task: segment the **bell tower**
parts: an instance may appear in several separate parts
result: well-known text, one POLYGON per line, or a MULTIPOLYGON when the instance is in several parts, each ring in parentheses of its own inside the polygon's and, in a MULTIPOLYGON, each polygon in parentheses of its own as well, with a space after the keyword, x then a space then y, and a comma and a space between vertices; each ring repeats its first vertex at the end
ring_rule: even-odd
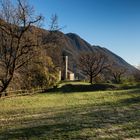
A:
POLYGON ((65 75, 64 79, 67 80, 68 78, 68 56, 65 56, 65 75))

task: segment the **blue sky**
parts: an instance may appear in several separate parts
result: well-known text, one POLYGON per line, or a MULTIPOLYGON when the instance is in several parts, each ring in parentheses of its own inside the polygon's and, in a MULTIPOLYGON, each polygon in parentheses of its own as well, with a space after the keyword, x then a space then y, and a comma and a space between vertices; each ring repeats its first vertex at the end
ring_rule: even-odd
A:
POLYGON ((41 13, 46 19, 44 23, 44 28, 47 28, 49 24, 49 20, 52 14, 57 14, 60 27, 66 26, 62 31, 65 33, 72 32, 77 34, 93 45, 99 45, 107 48, 117 54, 123 58, 132 65, 136 65, 140 64, 140 0, 28 0, 34 7, 37 13, 41 13))

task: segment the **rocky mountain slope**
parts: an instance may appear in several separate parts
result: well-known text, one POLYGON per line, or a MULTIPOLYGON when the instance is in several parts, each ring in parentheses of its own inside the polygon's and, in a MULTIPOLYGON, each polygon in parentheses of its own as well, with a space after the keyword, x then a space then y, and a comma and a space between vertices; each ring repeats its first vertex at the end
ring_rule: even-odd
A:
MULTIPOLYGON (((69 33, 65 34, 61 32, 56 32, 56 38, 59 38, 59 42, 58 47, 59 47, 56 51, 56 47, 55 49, 50 49, 52 54, 54 57, 54 59, 58 60, 58 56, 60 60, 63 57, 61 56, 67 55, 69 59, 69 69, 73 71, 76 66, 76 65, 78 62, 78 57, 81 52, 88 52, 95 51, 100 52, 106 55, 110 61, 107 63, 109 63, 113 62, 118 68, 122 68, 123 67, 127 69, 127 73, 130 74, 134 72, 134 71, 138 71, 135 67, 131 65, 122 58, 116 54, 112 52, 106 48, 100 47, 102 46, 97 46, 89 44, 89 43, 76 34, 74 33, 69 33)), ((46 44, 47 42, 48 31, 43 29, 39 29, 42 34, 43 38, 44 38, 43 41, 46 37, 46 44)), ((58 63, 57 61, 56 63, 58 63)))
POLYGON ((106 48, 105 48, 98 46, 91 45, 83 39, 77 35, 73 33, 71 33, 65 34, 61 33, 61 38, 63 41, 62 45, 61 43, 62 50, 65 54, 69 56, 69 60, 70 62, 68 63, 74 63, 74 65, 77 61, 79 53, 85 51, 85 52, 98 51, 103 53, 110 59, 108 60, 115 62, 113 63, 119 67, 125 67, 128 71, 129 73, 133 73, 131 72, 138 70, 133 66, 131 65, 122 58, 116 54, 112 52, 106 48))

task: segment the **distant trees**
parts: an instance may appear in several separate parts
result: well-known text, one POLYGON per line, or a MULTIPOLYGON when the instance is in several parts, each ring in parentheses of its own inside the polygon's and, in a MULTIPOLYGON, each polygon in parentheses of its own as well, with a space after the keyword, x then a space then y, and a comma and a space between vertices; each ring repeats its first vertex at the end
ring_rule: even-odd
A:
POLYGON ((85 75, 89 78, 89 82, 92 84, 93 83, 93 79, 102 72, 110 66, 108 63, 108 58, 103 54, 99 52, 88 52, 86 53, 84 52, 80 54, 79 61, 79 67, 83 73, 85 75))
POLYGON ((139 70, 134 71, 133 74, 134 79, 136 82, 140 82, 140 65, 138 65, 137 68, 139 70))
POLYGON ((113 81, 118 84, 121 83, 122 78, 126 72, 128 70, 126 68, 117 66, 116 65, 112 65, 109 69, 110 72, 113 78, 113 81))
POLYGON ((136 82, 140 82, 140 72, 136 72, 136 70, 133 74, 134 79, 136 82))

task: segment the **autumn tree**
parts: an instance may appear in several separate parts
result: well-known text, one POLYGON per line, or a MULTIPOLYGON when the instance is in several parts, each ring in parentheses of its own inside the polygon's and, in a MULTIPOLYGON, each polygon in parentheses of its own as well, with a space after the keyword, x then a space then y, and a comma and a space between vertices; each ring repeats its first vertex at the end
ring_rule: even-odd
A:
POLYGON ((32 27, 38 25, 42 18, 42 16, 36 16, 35 17, 33 8, 24 0, 18 0, 16 1, 16 5, 12 5, 11 1, 9 0, 1 0, 0 5, 1 10, 0 11, 0 62, 0 92, 2 92, 6 90, 13 77, 15 72, 28 62, 33 56, 34 49, 37 44, 35 37, 35 32, 32 31, 32 27))
POLYGON ((29 89, 27 90, 41 88, 46 89, 55 85, 58 81, 58 70, 56 66, 54 64, 51 58, 52 57, 47 56, 44 50, 39 48, 38 49, 38 55, 35 56, 34 59, 27 64, 23 66, 23 67, 19 72, 22 79, 20 83, 20 88, 25 89, 29 89))
POLYGON ((88 77, 91 84, 93 83, 93 79, 102 72, 109 67, 109 64, 106 62, 108 62, 108 58, 103 54, 99 52, 93 52, 95 51, 91 52, 81 53, 79 59, 79 67, 81 71, 82 71, 84 75, 88 77))

